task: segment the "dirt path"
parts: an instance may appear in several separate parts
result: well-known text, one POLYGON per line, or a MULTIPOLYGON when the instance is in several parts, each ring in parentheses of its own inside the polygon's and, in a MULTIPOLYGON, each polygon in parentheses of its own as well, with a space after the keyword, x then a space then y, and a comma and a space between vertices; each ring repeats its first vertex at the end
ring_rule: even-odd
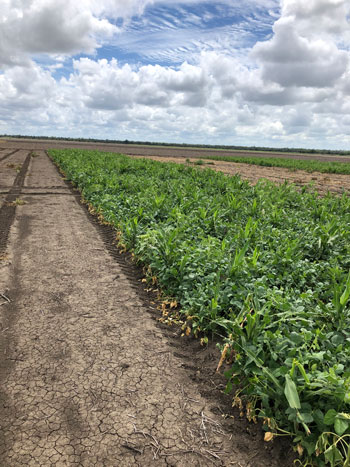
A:
POLYGON ((192 345, 172 336, 177 330, 160 328, 150 311, 151 304, 141 296, 137 281, 130 277, 130 269, 112 255, 101 237, 99 228, 90 220, 77 198, 61 178, 53 164, 41 150, 35 158, 22 149, 0 162, 0 191, 2 198, 0 213, 0 411, 0 466, 5 467, 30 466, 230 466, 287 466, 291 462, 283 457, 281 447, 266 450, 260 428, 250 428, 243 422, 223 419, 219 402, 210 395, 210 388, 216 384, 206 372, 205 360, 209 358, 208 369, 216 363, 217 354, 208 353, 201 357, 192 345))

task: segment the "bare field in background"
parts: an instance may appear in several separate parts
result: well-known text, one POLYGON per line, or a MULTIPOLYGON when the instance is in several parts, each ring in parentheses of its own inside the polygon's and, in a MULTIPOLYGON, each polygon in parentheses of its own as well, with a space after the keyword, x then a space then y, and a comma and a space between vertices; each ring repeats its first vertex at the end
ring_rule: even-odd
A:
POLYGON ((19 139, 11 138, 9 139, 0 139, 0 151, 2 147, 18 149, 39 150, 45 150, 51 148, 78 148, 119 153, 130 155, 190 158, 197 158, 206 157, 212 155, 224 156, 255 157, 271 157, 291 159, 308 160, 316 160, 328 162, 350 162, 350 156, 325 155, 321 154, 306 154, 294 153, 268 152, 228 150, 197 148, 189 148, 145 145, 83 142, 48 140, 41 140, 19 139))
MULTIPOLYGON (((274 157, 305 160, 333 161, 350 162, 350 157, 342 156, 316 155, 272 153, 259 153, 231 151, 183 148, 174 148, 158 146, 125 145, 104 143, 85 143, 43 140, 0 140, 0 160, 2 149, 6 147, 7 151, 15 149, 33 151, 46 150, 50 148, 79 148, 112 152, 141 157, 149 157, 155 160, 187 164, 189 159, 191 164, 195 164, 202 157, 213 155, 229 156, 266 157, 274 157)), ((301 170, 291 171, 285 168, 257 166, 223 161, 211 161, 205 160, 202 165, 197 167, 213 169, 231 175, 239 174, 245 179, 254 184, 262 177, 277 183, 289 182, 302 187, 311 183, 321 195, 331 192, 340 194, 344 191, 350 191, 350 177, 346 175, 317 173, 319 172, 310 173, 301 170)))

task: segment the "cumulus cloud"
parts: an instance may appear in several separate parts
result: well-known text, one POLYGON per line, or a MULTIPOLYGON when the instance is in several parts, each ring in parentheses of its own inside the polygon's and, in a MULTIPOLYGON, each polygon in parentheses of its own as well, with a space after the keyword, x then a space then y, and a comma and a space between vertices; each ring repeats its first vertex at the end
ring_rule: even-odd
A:
POLYGON ((104 59, 97 61, 87 58, 74 61, 74 68, 76 72, 70 76, 69 80, 63 80, 67 85, 80 91, 82 99, 87 107, 102 110, 117 110, 129 106, 142 105, 164 107, 180 106, 201 107, 205 105, 210 94, 210 86, 211 78, 209 74, 204 72, 200 65, 194 66, 185 62, 177 69, 155 65, 142 66, 134 69, 128 64, 120 65, 116 59, 109 61, 104 59))
POLYGON ((118 18, 126 18, 142 13, 147 4, 151 4, 154 0, 82 0, 78 2, 74 0, 2 0, 0 4, 0 65, 10 65, 22 63, 31 54, 75 54, 80 52, 93 53, 99 45, 117 33, 118 29, 112 21, 118 18))
MULTIPOLYGON (((302 0, 284 0, 281 18, 277 20, 273 27, 274 35, 270 40, 256 44, 252 52, 252 57, 260 63, 263 80, 277 83, 284 87, 312 87, 319 88, 333 86, 338 79, 346 72, 349 62, 348 52, 340 49, 331 37, 326 40, 317 35, 314 24, 318 24, 317 29, 326 15, 335 11, 340 24, 347 23, 347 15, 349 8, 345 9, 345 2, 338 0, 315 0, 306 3, 302 0)), ((324 31, 341 32, 341 26, 336 30, 331 19, 330 21, 327 15, 323 27, 324 31)))
POLYGON ((37 109, 41 105, 45 106, 49 101, 55 98, 56 82, 49 72, 45 71, 35 64, 30 67, 26 67, 16 66, 6 70, 0 77, 0 108, 2 112, 37 109))
MULTIPOLYGON (((175 4, 169 0, 82 0, 79 4, 70 0, 1 0, 0 5, 0 62, 4 71, 0 74, 0 133, 27 133, 126 139, 200 142, 230 144, 313 146, 339 146, 349 143, 350 107, 350 78, 349 53, 346 47, 349 7, 349 2, 344 0, 283 0, 270 37, 254 46, 250 54, 241 49, 203 51, 180 65, 130 64, 118 60, 74 57, 79 52, 91 53, 104 42, 116 34, 117 30, 114 19, 140 14, 152 3, 175 4), (44 66, 34 62, 36 54, 61 55, 44 66), (73 55, 72 69, 69 62, 63 59, 73 55)), ((250 5, 267 6, 267 0, 249 0, 250 5)), ((243 5, 237 0, 224 0, 229 4, 243 5)), ((276 0, 269 0, 269 8, 276 7, 276 0)), ((184 0, 188 5, 200 0, 184 0)))
POLYGON ((300 33, 307 36, 322 33, 323 35, 327 34, 340 34, 348 30, 349 26, 348 20, 349 8, 349 4, 348 0, 310 0, 306 1, 300 0, 284 0, 282 4, 282 17, 290 17, 294 19, 296 27, 300 33))

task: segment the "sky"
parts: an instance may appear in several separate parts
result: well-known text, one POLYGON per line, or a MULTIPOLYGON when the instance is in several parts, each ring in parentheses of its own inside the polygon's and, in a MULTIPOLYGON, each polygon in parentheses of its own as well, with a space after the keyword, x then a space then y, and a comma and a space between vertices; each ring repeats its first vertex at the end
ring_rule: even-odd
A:
POLYGON ((17 134, 202 144, 350 149, 350 0, 78 0, 0 0, 0 134, 17 134))

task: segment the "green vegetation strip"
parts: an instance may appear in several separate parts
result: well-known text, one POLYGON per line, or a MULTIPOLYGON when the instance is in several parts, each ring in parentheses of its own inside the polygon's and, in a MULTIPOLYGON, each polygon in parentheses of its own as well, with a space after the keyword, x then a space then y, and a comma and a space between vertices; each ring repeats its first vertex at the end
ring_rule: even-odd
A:
POLYGON ((286 168, 293 171, 298 170, 303 170, 309 172, 316 172, 334 174, 350 174, 350 162, 327 162, 311 160, 305 160, 282 158, 266 157, 247 157, 225 156, 214 156, 207 156, 201 157, 202 159, 240 163, 262 166, 269 167, 277 167, 286 168))
POLYGON ((129 158, 121 155, 77 150, 51 150, 50 154, 66 175, 81 191, 84 198, 109 222, 122 232, 121 240, 148 269, 150 278, 155 276, 161 289, 180 303, 186 324, 193 333, 218 334, 226 339, 225 351, 232 360, 232 369, 227 373, 228 389, 235 390, 235 402, 244 402, 250 417, 257 415, 265 419, 266 441, 276 436, 291 435, 301 458, 301 465, 349 465, 350 459, 350 306, 350 200, 347 196, 337 197, 329 195, 322 199, 307 191, 300 193, 290 185, 276 186, 265 181, 253 187, 238 177, 228 177, 223 174, 181 165, 129 158))

